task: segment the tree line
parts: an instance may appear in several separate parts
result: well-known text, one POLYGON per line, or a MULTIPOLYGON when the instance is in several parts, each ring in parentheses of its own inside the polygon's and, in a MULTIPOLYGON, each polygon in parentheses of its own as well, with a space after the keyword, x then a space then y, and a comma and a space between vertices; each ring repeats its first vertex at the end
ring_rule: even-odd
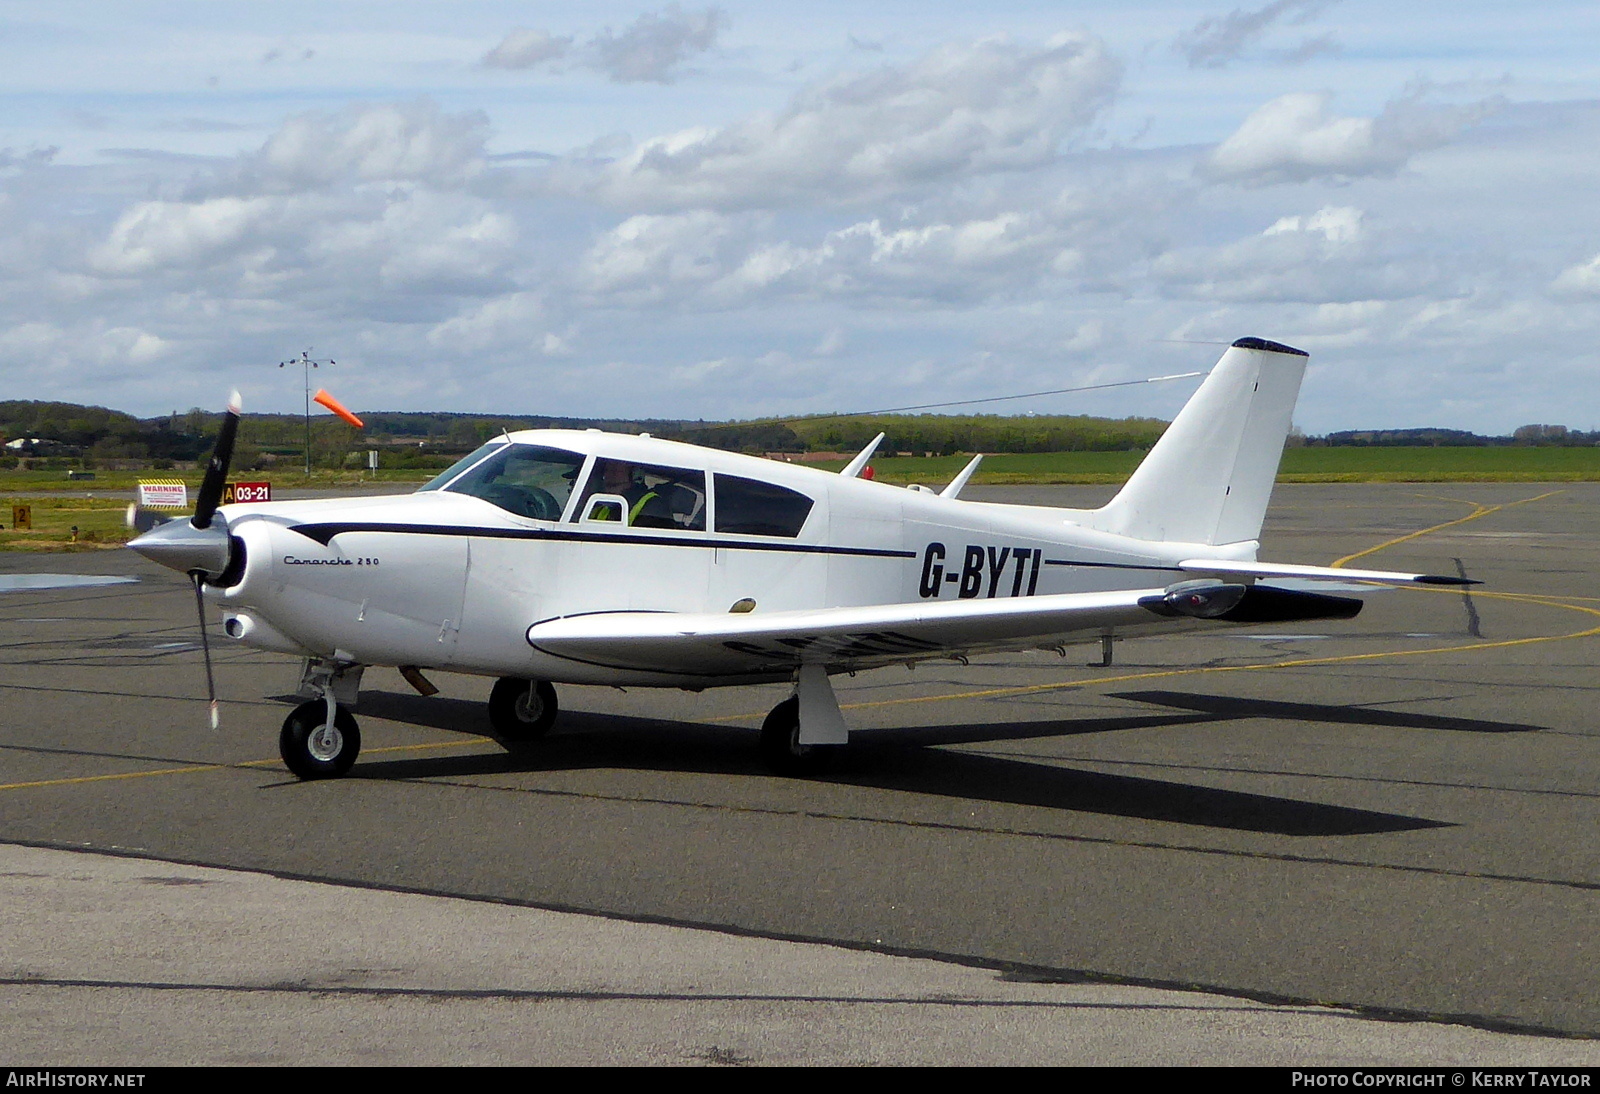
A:
MULTIPOLYGON (((365 450, 379 450, 381 467, 420 468, 443 466, 500 433, 533 428, 597 428, 615 432, 639 433, 732 451, 794 454, 857 451, 881 431, 887 436, 879 451, 943 455, 962 453, 1039 453, 1073 451, 1139 451, 1152 447, 1168 423, 1154 418, 1109 419, 1078 415, 919 415, 819 416, 722 422, 654 419, 621 420, 528 415, 490 415, 414 412, 368 412, 362 432, 331 416, 315 415, 311 421, 313 463, 320 467, 365 467, 365 450)), ((60 456, 102 461, 139 461, 166 467, 205 459, 214 442, 222 415, 200 409, 143 419, 107 408, 57 402, 0 401, 0 440, 44 441, 39 447, 5 448, 6 466, 31 456, 60 456)), ((1484 436, 1466 431, 1434 428, 1341 431, 1319 436, 1291 435, 1290 444, 1341 446, 1424 446, 1589 445, 1600 443, 1600 434, 1554 425, 1526 425, 1505 436, 1484 436)), ((306 420, 297 414, 248 414, 242 419, 235 463, 242 470, 294 465, 304 459, 306 420)))

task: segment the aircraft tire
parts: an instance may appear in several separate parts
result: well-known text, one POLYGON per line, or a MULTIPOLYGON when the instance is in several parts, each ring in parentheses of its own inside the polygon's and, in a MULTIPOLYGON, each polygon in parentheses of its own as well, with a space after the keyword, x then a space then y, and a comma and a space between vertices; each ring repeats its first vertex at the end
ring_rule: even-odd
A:
POLYGON ((492 689, 488 704, 489 717, 495 735, 503 741, 522 743, 542 738, 552 726, 559 712, 557 696, 553 685, 546 681, 533 681, 509 677, 499 679, 492 689))
POLYGON ((798 742, 799 729, 798 698, 792 697, 776 705, 764 721, 761 732, 760 747, 763 760, 774 773, 787 776, 807 776, 823 772, 836 758, 842 747, 834 745, 803 745, 798 742))
POLYGON ((338 777, 347 773, 359 754, 361 743, 358 725, 354 717, 343 707, 336 710, 332 741, 322 741, 319 734, 326 720, 326 706, 322 699, 314 699, 301 704, 285 719, 280 736, 280 755, 290 771, 304 780, 338 777))

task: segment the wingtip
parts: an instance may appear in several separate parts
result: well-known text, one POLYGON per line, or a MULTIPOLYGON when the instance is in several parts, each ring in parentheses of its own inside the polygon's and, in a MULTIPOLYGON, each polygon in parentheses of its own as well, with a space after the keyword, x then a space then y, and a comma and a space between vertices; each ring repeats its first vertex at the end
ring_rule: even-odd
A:
POLYGON ((1439 575, 1420 575, 1414 579, 1414 583, 1426 585, 1457 586, 1469 586, 1483 584, 1482 581, 1459 576, 1439 575))

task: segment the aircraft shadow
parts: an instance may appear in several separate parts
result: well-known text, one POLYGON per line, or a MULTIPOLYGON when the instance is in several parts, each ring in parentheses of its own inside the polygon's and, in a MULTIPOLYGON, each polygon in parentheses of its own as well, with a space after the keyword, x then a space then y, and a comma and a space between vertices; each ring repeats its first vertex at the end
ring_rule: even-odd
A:
POLYGON ((1438 715, 1376 709, 1353 704, 1341 705, 1289 702, 1167 691, 1112 692, 1117 698, 1199 712, 1215 720, 1259 718, 1478 733, 1519 733, 1544 731, 1540 726, 1438 715))
MULTIPOLYGON (((837 770, 817 777, 815 781, 928 795, 1269 834, 1323 837, 1386 833, 1450 826, 1441 821, 1142 777, 1106 774, 1063 766, 929 747, 942 744, 1031 738, 1212 721, 1214 714, 1181 717, 1067 720, 1011 725, 971 725, 860 731, 837 770)), ((349 777, 382 780, 468 777, 521 772, 609 768, 765 777, 751 729, 564 711, 555 731, 543 740, 503 752, 359 762, 349 777)), ((364 691, 361 712, 401 722, 474 733, 488 730, 481 704, 364 691)))
POLYGON ((1260 833, 1294 836, 1345 836, 1396 832, 1450 826, 1448 822, 1136 776, 1113 775, 1074 768, 938 749, 894 750, 894 756, 873 757, 871 744, 863 744, 863 753, 837 781, 919 793, 934 794, 1260 833))
MULTIPOLYGON (((425 697, 416 694, 375 691, 362 689, 358 715, 365 715, 453 732, 487 735, 492 733, 485 704, 481 702, 437 696, 425 697)), ((289 701, 300 701, 296 696, 289 701)))

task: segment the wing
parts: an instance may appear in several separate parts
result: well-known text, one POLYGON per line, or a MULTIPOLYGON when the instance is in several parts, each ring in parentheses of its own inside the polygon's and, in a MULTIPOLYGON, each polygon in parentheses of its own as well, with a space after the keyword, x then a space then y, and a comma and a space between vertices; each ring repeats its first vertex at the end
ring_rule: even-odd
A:
POLYGON ((1111 633, 1125 634, 1171 629, 1205 619, 1250 623, 1318 618, 1349 618, 1362 606, 1354 599, 1202 580, 1155 589, 885 605, 757 614, 702 614, 651 612, 605 612, 543 620, 527 629, 528 644, 546 655, 610 669, 708 676, 768 675, 787 672, 801 664, 822 663, 835 671, 1015 649, 1054 647, 1111 633))

